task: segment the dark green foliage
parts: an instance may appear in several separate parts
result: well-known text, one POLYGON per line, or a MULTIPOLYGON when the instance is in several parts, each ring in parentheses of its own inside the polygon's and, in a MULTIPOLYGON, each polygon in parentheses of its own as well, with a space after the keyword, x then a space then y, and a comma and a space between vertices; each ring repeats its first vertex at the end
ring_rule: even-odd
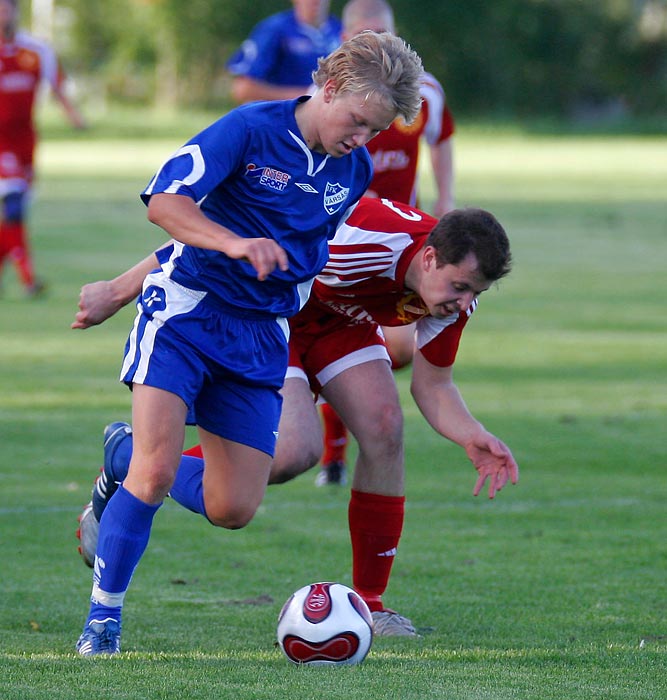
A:
MULTIPOLYGON (((442 81, 457 114, 516 117, 550 115, 593 124, 618 122, 629 116, 665 115, 667 100, 667 7, 656 0, 473 0, 446 2, 439 0, 393 0, 398 31, 420 52, 426 68, 442 81)), ((289 3, 194 0, 122 0, 112 3, 92 3, 87 0, 60 0, 73 11, 73 43, 60 42, 79 74, 102 80, 111 97, 146 101, 157 100, 161 105, 220 106, 227 102, 228 86, 223 64, 256 22, 271 13, 289 7, 289 3)), ((344 3, 339 0, 331 6, 338 15, 344 3)))

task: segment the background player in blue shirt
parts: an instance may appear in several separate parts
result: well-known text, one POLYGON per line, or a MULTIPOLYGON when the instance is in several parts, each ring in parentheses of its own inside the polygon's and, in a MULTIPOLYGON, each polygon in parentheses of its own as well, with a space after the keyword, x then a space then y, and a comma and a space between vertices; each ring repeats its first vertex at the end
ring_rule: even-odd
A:
POLYGON ((189 141, 164 163, 143 194, 150 220, 165 229, 175 241, 173 254, 145 280, 136 318, 126 346, 121 379, 132 388, 134 443, 129 473, 105 509, 100 526, 89 615, 76 647, 82 656, 120 652, 121 611, 130 579, 147 545, 154 516, 171 487, 180 461, 189 406, 194 408, 206 465, 202 488, 189 496, 212 523, 235 530, 251 521, 267 486, 280 416, 282 387, 288 360, 286 316, 294 314, 305 303, 313 278, 327 261, 327 243, 347 209, 360 198, 371 180, 370 158, 363 145, 400 114, 410 123, 420 108, 419 82, 422 70, 420 58, 402 40, 391 35, 365 32, 346 42, 319 63, 314 96, 291 101, 255 103, 236 109, 189 141))
POLYGON ((312 85, 312 71, 317 67, 317 60, 335 50, 341 40, 341 22, 334 16, 329 14, 329 0, 292 0, 293 8, 270 16, 256 25, 249 36, 227 62, 227 67, 233 77, 231 92, 233 99, 238 103, 260 100, 290 99, 307 93, 312 85))

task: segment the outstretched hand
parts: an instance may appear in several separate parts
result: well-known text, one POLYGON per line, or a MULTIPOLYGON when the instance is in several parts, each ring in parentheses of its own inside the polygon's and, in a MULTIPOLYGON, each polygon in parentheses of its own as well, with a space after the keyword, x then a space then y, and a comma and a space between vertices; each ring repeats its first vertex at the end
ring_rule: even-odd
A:
POLYGON ((486 431, 465 446, 466 452, 478 473, 478 477, 473 492, 474 497, 479 494, 487 481, 489 481, 489 498, 493 499, 498 491, 502 489, 509 480, 513 485, 519 481, 519 468, 509 448, 502 441, 486 431))
POLYGON ((111 283, 107 281, 99 281, 84 285, 81 289, 78 305, 79 309, 71 326, 74 329, 85 329, 100 324, 115 314, 123 305, 114 300, 111 290, 111 283))

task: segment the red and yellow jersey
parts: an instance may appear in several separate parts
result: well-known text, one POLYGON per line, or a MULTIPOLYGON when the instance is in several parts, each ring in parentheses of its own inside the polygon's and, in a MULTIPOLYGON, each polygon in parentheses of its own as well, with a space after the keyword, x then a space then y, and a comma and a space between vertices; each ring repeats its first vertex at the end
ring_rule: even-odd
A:
POLYGON ((60 89, 64 76, 52 47, 24 32, 18 32, 12 41, 7 42, 0 40, 0 150, 14 150, 18 148, 22 154, 31 155, 35 138, 33 118, 33 110, 36 96, 41 83, 45 81, 55 90, 60 89))
POLYGON ((425 73, 421 85, 422 109, 412 124, 408 125, 400 116, 385 130, 372 139, 367 145, 373 161, 374 175, 370 188, 378 196, 415 205, 417 200, 416 196, 420 140, 422 136, 429 145, 435 145, 449 138, 454 132, 454 121, 446 101, 445 94, 440 84, 432 75, 425 73))
POLYGON ((384 199, 363 198, 339 226, 335 236, 329 243, 329 261, 314 282, 309 300, 304 308, 291 322, 293 334, 297 335, 304 330, 317 334, 327 327, 327 317, 346 317, 348 324, 378 324, 384 326, 407 325, 416 321, 416 344, 426 359, 436 366, 449 367, 455 360, 462 331, 477 304, 476 300, 466 311, 441 318, 433 317, 419 295, 406 287, 405 276, 411 261, 422 248, 437 219, 416 209, 384 199))

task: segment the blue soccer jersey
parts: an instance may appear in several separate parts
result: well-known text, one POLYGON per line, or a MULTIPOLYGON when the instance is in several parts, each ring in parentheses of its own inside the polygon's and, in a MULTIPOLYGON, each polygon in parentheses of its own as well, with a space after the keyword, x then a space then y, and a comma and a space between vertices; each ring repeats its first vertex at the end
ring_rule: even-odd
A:
POLYGON ((267 237, 276 240, 287 252, 289 263, 288 271, 275 270, 264 282, 257 281, 256 271, 248 262, 231 259, 223 253, 178 244, 168 266, 162 266, 174 281, 187 288, 210 293, 228 306, 249 310, 259 310, 274 316, 292 316, 305 302, 312 279, 322 269, 328 258, 327 240, 332 238, 345 210, 363 195, 371 180, 372 165, 366 149, 359 149, 344 157, 335 158, 309 150, 296 123, 295 110, 300 100, 252 103, 233 110, 193 138, 165 163, 142 194, 145 203, 155 193, 172 193, 191 197, 209 218, 243 237, 267 237))
POLYGON ((318 58, 326 56, 340 45, 341 37, 341 22, 332 15, 318 28, 303 24, 297 18, 293 9, 270 16, 255 26, 249 37, 228 61, 227 66, 230 72, 235 75, 245 76, 279 86, 302 86, 307 89, 312 83, 312 73, 317 67, 318 58))

